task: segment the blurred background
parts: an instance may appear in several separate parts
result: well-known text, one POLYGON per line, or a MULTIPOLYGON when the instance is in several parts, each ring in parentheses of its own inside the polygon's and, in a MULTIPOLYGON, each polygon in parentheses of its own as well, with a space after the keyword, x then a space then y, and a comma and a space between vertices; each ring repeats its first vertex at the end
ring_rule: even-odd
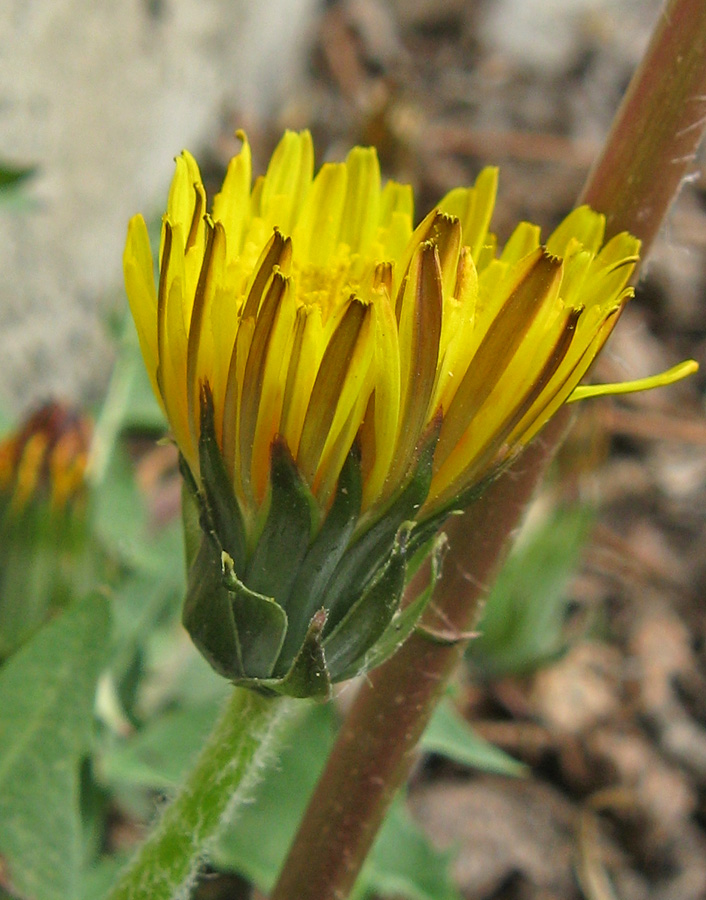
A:
MULTIPOLYGON (((87 478, 96 495, 89 531, 106 556, 80 565, 84 581, 110 571, 118 635, 111 679, 103 680, 99 711, 107 738, 98 746, 91 797, 100 797, 93 844, 96 858, 129 846, 176 769, 167 758, 176 734, 205 727, 203 697, 219 694, 202 670, 198 680, 182 677, 198 665, 178 629, 178 489, 172 448, 152 446, 164 428, 143 376, 121 283, 121 257, 127 219, 138 210, 158 226, 175 157, 184 146, 196 154, 212 197, 245 128, 259 173, 284 128, 311 128, 319 162, 342 158, 353 144, 376 144, 385 176, 414 184, 419 218, 452 186, 471 183, 484 164, 500 165, 500 191, 493 226, 502 242, 523 217, 551 229, 574 204, 661 8, 657 0, 201 0, 5 0, 0 9, 0 422, 5 434, 48 399, 79 409, 95 424, 87 478), (136 549, 135 510, 151 544, 136 549)), ((701 373, 683 384, 648 394, 586 403, 490 601, 482 631, 454 688, 453 708, 429 741, 409 791, 415 841, 379 848, 367 895, 488 900, 699 900, 706 897, 706 521, 706 427, 701 373), (407 851, 412 859, 405 876, 389 874, 407 851), (428 885, 423 872, 444 873, 428 885)), ((703 152, 662 230, 632 301, 593 374, 602 381, 641 377, 691 356, 706 364, 706 181, 703 152)), ((271 883, 273 862, 233 839, 223 841, 199 896, 237 898, 271 883)), ((321 712, 306 732, 321 738, 306 751, 317 760, 336 725, 321 712)), ((15 608, 0 613, 19 645, 25 638, 15 608)), ((54 414, 51 448, 76 421, 54 414)), ((39 619, 67 601, 53 597, 33 604, 39 619)), ((24 556, 4 564, 6 573, 33 563, 24 556)))

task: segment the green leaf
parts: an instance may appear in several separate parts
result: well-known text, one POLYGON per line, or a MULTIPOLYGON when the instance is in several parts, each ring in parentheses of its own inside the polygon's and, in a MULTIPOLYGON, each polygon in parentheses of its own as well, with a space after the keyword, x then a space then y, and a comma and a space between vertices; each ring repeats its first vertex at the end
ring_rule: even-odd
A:
MULTIPOLYGON (((130 334, 130 342, 123 352, 129 355, 129 362, 135 367, 128 386, 127 397, 121 424, 123 430, 164 434, 167 430, 165 415, 156 398, 142 359, 136 334, 130 334)), ((130 329, 134 332, 134 323, 130 329)), ((128 314, 130 321, 132 317, 128 314)))
POLYGON ((82 883, 80 895, 80 900, 100 900, 105 897, 116 882, 119 874, 124 868, 129 859, 129 854, 120 854, 115 856, 102 858, 101 860, 86 871, 82 883))
POLYGON ((14 890, 22 897, 46 900, 73 900, 78 897, 82 850, 79 804, 79 760, 90 744, 93 701, 96 683, 106 648, 109 619, 106 600, 92 594, 46 626, 0 670, 0 856, 14 890))
POLYGON ((26 180, 36 173, 36 167, 32 166, 26 167, 14 166, 3 162, 0 166, 0 190, 5 190, 11 187, 17 186, 20 182, 26 180))
POLYGON ((391 808, 372 849, 368 860, 351 895, 351 900, 369 896, 403 897, 409 900, 462 900, 453 883, 449 871, 452 854, 439 852, 431 846, 426 836, 410 816, 402 799, 398 797, 391 808))
MULTIPOLYGON (((110 783, 168 791, 178 785, 212 730, 217 717, 223 706, 223 697, 219 696, 197 706, 187 706, 167 712, 152 722, 141 731, 111 748, 101 760, 100 770, 102 777, 110 783)), ((224 680, 223 685, 228 692, 232 690, 224 680)))
POLYGON ((511 776, 522 776, 528 773, 527 767, 476 734, 448 700, 444 700, 438 706, 421 740, 421 746, 425 751, 440 754, 454 761, 478 770, 511 776))
POLYGON ((152 563, 148 538, 148 519, 146 505, 136 483, 134 468, 124 449, 119 446, 112 449, 106 464, 105 475, 93 492, 91 498, 91 520, 96 537, 112 556, 132 566, 140 567, 152 563))
MULTIPOLYGON (((106 478, 111 459, 118 444, 121 432, 128 427, 142 427, 133 419, 141 402, 135 395, 135 385, 147 383, 142 391, 151 391, 142 358, 136 329, 131 314, 127 310, 119 326, 120 331, 118 352, 107 390, 96 419, 93 436, 89 477, 94 488, 103 484, 106 478)), ((158 410, 158 422, 149 424, 152 429, 163 433, 166 427, 163 414, 158 410)))
POLYGON ((203 536, 199 552, 190 569, 187 594, 183 610, 183 623, 197 647, 217 672, 232 680, 266 679, 270 676, 281 647, 287 625, 286 614, 274 600, 251 590, 240 582, 233 568, 233 562, 225 551, 220 554, 212 536, 203 536))
POLYGON ((548 520, 524 535, 504 566, 488 598, 479 627, 480 636, 472 641, 467 652, 467 658, 483 677, 494 678, 509 674, 523 674, 533 670, 561 654, 566 646, 565 627, 570 598, 567 594, 567 586, 590 532, 594 517, 590 507, 577 505, 555 511, 548 520))
POLYGON ((174 621, 180 616, 184 592, 183 542, 178 524, 174 523, 156 537, 149 552, 154 559, 154 563, 127 574, 119 581, 112 594, 112 640, 111 671, 118 681, 129 671, 134 662, 135 654, 141 652, 154 637, 156 630, 160 624, 173 628, 174 621))
POLYGON ((4 398, 0 397, 0 438, 4 438, 15 425, 15 415, 4 403, 4 398))
POLYGON ((194 482, 186 462, 180 456, 180 469, 182 474, 181 497, 181 517, 183 533, 186 570, 187 574, 198 554, 202 537, 200 504, 197 492, 188 482, 194 482))
POLYGON ((12 165, 5 163, 0 163, 0 203, 4 210, 11 210, 19 212, 24 212, 36 206, 37 201, 31 199, 29 192, 25 190, 26 184, 37 172, 37 168, 33 166, 23 167, 12 165))
MULTIPOLYGON (((24 643, 28 640, 49 617, 51 610, 65 606, 68 601, 66 580, 62 571, 62 550, 58 540, 68 524, 50 516, 47 505, 31 503, 17 515, 7 517, 2 532, 2 563, 0 567, 0 661, 7 659, 24 643)), ((69 554, 64 550, 63 559, 69 554)))

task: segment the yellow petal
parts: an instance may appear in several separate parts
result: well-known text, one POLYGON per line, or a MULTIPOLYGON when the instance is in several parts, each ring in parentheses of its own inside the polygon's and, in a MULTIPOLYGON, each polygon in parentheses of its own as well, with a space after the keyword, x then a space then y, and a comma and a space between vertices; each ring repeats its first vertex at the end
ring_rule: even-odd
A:
POLYGON ((261 305, 266 287, 275 269, 286 275, 288 270, 292 252, 291 239, 285 238, 279 230, 275 230, 271 238, 264 248, 255 266, 253 275, 242 314, 244 318, 255 317, 261 305))
POLYGON ((273 410, 268 404, 272 399, 271 383, 273 366, 281 366, 282 358, 275 358, 274 347, 274 338, 287 291, 287 280, 275 271, 269 282, 257 317, 244 372, 242 394, 240 399, 239 458, 239 468, 246 497, 250 495, 261 501, 263 496, 261 478, 255 484, 251 475, 261 476, 264 468, 269 467, 269 446, 263 447, 263 435, 269 432, 273 436, 279 422, 281 409, 273 410), (260 458, 264 451, 265 459, 260 458))
POLYGON ((331 445, 346 422, 360 392, 360 387, 366 376, 374 348, 374 342, 371 338, 372 307, 352 298, 337 328, 325 349, 304 420, 297 458, 297 464, 310 485, 314 485, 320 461, 326 445, 331 445))
MULTIPOLYGON (((265 364, 262 373, 262 384, 256 425, 252 442, 251 480, 255 501, 261 504, 265 497, 269 484, 270 459, 272 444, 280 429, 285 383, 292 343, 296 308, 288 280, 282 279, 284 285, 265 352, 265 364)), ((255 348, 258 336, 256 326, 251 351, 255 348)), ((277 272, 273 278, 273 288, 281 277, 277 272)), ((246 379, 249 374, 246 367, 246 379)))
POLYGON ((474 344, 473 334, 478 293, 478 277, 469 248, 463 247, 459 259, 457 281, 452 299, 445 299, 436 383, 431 408, 446 410, 456 390, 468 367, 474 344))
POLYGON ((403 253, 397 260, 393 273, 393 297, 396 297, 395 304, 395 312, 399 323, 401 306, 405 285, 409 275, 411 264, 421 245, 428 240, 430 233, 439 214, 439 210, 433 209, 418 225, 414 230, 403 253))
MULTIPOLYGON (((377 260, 382 259, 396 261, 400 259, 411 237, 413 229, 413 195, 410 185, 402 185, 392 181, 387 183, 382 192, 380 212, 380 225, 378 237, 378 243, 379 249, 376 254, 377 260)), ((398 273, 397 277, 401 278, 403 273, 398 273)), ((394 291, 390 296, 395 296, 394 291)))
POLYGON ((498 170, 493 167, 486 167, 479 173, 473 188, 457 188, 448 193, 438 204, 440 210, 459 219, 461 223, 463 235, 463 244, 470 247, 474 260, 477 261, 485 243, 497 192, 498 170))
POLYGON ((313 145, 310 133, 306 131, 299 133, 287 131, 276 148, 271 158, 263 184, 260 202, 260 214, 270 228, 279 227, 286 234, 291 234, 303 201, 311 183, 313 172, 313 145))
POLYGON ((208 281, 204 301, 203 320, 199 346, 197 384, 208 381, 211 391, 214 410, 214 428, 219 444, 222 438, 224 403, 228 371, 234 343, 238 320, 237 314, 241 303, 242 276, 228 277, 229 271, 226 259, 226 236, 223 223, 215 222, 208 281))
POLYGON ((462 232, 459 219, 440 213, 434 219, 428 238, 436 247, 439 259, 441 277, 442 297, 453 297, 458 277, 459 257, 461 247, 462 232))
POLYGON ((373 300, 376 310, 375 357, 374 361, 375 373, 374 405, 370 411, 372 416, 368 433, 369 447, 362 447, 362 456, 364 477, 363 508, 370 506, 378 496, 383 495, 385 482, 394 457, 400 406, 400 369, 399 346, 396 320, 387 290, 381 290, 373 300))
POLYGON ((578 240, 582 246, 593 254, 597 253, 602 243, 605 226, 605 217, 584 205, 574 210, 562 221, 549 238, 546 245, 548 252, 557 256, 565 256, 570 239, 578 240))
POLYGON ((293 239, 300 265, 327 266, 338 244, 348 176, 347 167, 343 164, 326 164, 320 170, 313 182, 293 234, 293 239))
POLYGON ((389 180, 382 191, 380 207, 380 228, 389 228, 395 215, 399 215, 408 221, 410 228, 410 235, 414 212, 414 199, 411 186, 389 180))
POLYGON ((281 432, 293 457, 297 457, 302 428, 324 349, 323 330, 320 307, 316 306, 308 306, 297 309, 293 341, 285 387, 282 415, 281 432))
POLYGON ((427 242, 420 246, 411 263, 409 274, 399 302, 399 343, 401 392, 398 437, 391 477, 397 482, 404 478, 429 418, 429 407, 435 383, 441 332, 443 304, 441 274, 438 252, 433 243, 427 242))
POLYGON ((314 180, 311 135, 286 133, 274 152, 267 171, 251 188, 251 152, 244 136, 208 218, 204 188, 197 165, 187 152, 178 157, 162 231, 159 286, 155 292, 146 226, 140 218, 131 221, 124 258, 125 279, 145 361, 180 448, 198 478, 199 392, 207 382, 213 395, 215 433, 252 541, 267 504, 271 445, 280 434, 324 511, 353 442, 360 446, 364 509, 375 513, 406 476, 421 439, 433 422, 441 424, 428 510, 481 479, 532 437, 565 400, 663 385, 694 371, 691 361, 662 375, 617 386, 576 388, 605 341, 631 291, 629 284, 640 244, 629 235, 618 235, 601 248, 605 218, 585 207, 572 212, 541 247, 538 227, 521 222, 500 252, 489 228, 498 171, 483 169, 473 187, 453 190, 414 229, 412 188, 391 182, 381 189, 378 157, 371 148, 354 148, 342 164, 324 166, 314 180))
MULTIPOLYGON (((459 441, 446 464, 433 478, 427 505, 431 509, 451 499, 453 495, 481 479, 486 472, 491 471, 501 456, 504 447, 507 453, 511 435, 541 395, 564 362, 575 333, 577 321, 580 314, 578 310, 567 310, 564 315, 553 344, 532 371, 528 371, 526 377, 517 382, 515 392, 503 403, 498 403, 499 414, 491 429, 480 428, 483 434, 480 441, 472 424, 459 441)), ((490 396, 489 404, 494 404, 494 394, 490 396)))
POLYGON ((584 385, 576 387, 566 402, 572 402, 598 396, 616 395, 643 391, 670 385, 682 380, 698 371, 698 363, 694 360, 687 360, 661 373, 639 379, 617 383, 597 385, 584 385))
POLYGON ((474 261, 478 272, 481 273, 495 259, 497 250, 497 239, 494 234, 488 233, 478 254, 473 256, 474 261))
POLYGON ((435 466, 437 471, 450 455, 495 387, 500 376, 511 362, 536 317, 552 305, 557 296, 561 280, 561 263, 539 249, 520 264, 508 297, 494 318, 445 414, 435 455, 435 466))
POLYGON ((186 236, 190 233, 196 212, 202 215, 205 211, 202 205, 202 195, 196 190, 195 185, 202 186, 202 182, 198 166, 192 155, 188 151, 184 151, 175 160, 175 170, 170 189, 167 206, 167 215, 171 222, 180 224, 186 236))
POLYGON ((167 221, 165 229, 164 254, 158 294, 158 357, 157 380, 175 439, 194 472, 198 472, 197 454, 189 426, 186 375, 187 351, 187 331, 184 324, 184 305, 183 233, 180 225, 171 226, 167 221))
POLYGON ((522 259, 530 253, 534 252, 539 247, 540 231, 539 227, 527 222, 521 222, 515 229, 505 245, 501 255, 501 260, 505 263, 514 264, 522 259))
POLYGON ((164 404, 158 387, 156 375, 158 358, 157 333, 157 297, 154 281, 153 261, 146 224, 142 216, 138 215, 130 219, 123 263, 126 291, 138 335, 140 347, 154 392, 164 409, 164 404))
POLYGON ((255 327, 255 317, 251 316, 239 321, 229 365, 224 401, 222 437, 222 451, 226 469, 231 476, 235 490, 241 503, 245 504, 246 500, 242 482, 240 459, 240 406, 243 396, 243 387, 245 371, 255 327))
POLYGON ((612 331, 617 321, 620 307, 615 306, 606 313, 595 307, 580 311, 575 334, 563 363, 524 417, 517 425, 508 439, 509 444, 527 444, 566 401, 580 380, 586 373, 612 331))
POLYGON ((328 503, 336 484, 339 474, 361 425, 373 389, 374 375, 375 332, 376 308, 368 304, 363 323, 350 360, 347 376, 342 389, 339 403, 322 452, 313 486, 319 503, 325 507, 328 503))
POLYGON ((244 133, 237 132, 242 144, 240 152, 230 160, 221 190, 215 197, 213 203, 213 219, 222 223, 227 239, 227 249, 228 259, 232 260, 241 253, 244 235, 250 219, 250 191, 252 176, 252 163, 250 146, 244 133))
POLYGON ((195 292, 187 341, 187 363, 186 380, 189 426, 194 447, 198 445, 200 426, 200 408, 201 380, 199 376, 199 368, 207 381, 210 365, 204 365, 204 356, 212 358, 212 347, 208 330, 203 327, 207 317, 207 310, 213 291, 213 282, 211 263, 214 246, 215 230, 212 224, 208 223, 206 240, 201 270, 195 292))
POLYGON ((340 241, 347 244, 353 253, 366 254, 377 231, 380 212, 380 170, 376 151, 372 148, 354 147, 346 159, 347 179, 346 194, 341 222, 340 241))

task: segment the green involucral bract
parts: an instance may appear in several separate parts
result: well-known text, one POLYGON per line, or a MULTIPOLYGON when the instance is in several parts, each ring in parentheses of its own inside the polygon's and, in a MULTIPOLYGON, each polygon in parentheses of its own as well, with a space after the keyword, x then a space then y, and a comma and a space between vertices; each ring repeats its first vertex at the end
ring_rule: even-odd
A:
MULTIPOLYGON (((265 518, 253 547, 247 547, 242 516, 223 467, 213 431, 213 411, 208 387, 202 391, 201 415, 200 464, 203 487, 200 491, 184 466, 189 496, 185 505, 188 567, 188 588, 182 621, 200 651, 217 671, 235 683, 263 691, 298 696, 328 697, 333 682, 354 676, 367 668, 375 644, 385 635, 386 656, 400 643, 390 639, 390 627, 399 609, 409 563, 418 548, 413 517, 426 498, 431 480, 433 453, 439 430, 432 431, 409 475, 382 512, 369 522, 361 514, 362 481, 359 453, 354 445, 343 467, 334 498, 322 522, 316 522, 318 507, 283 442, 275 441, 271 449, 270 481, 265 518), (194 541, 196 516, 199 524, 200 541, 194 541)), ((400 631, 400 641, 423 612, 423 605, 416 605, 414 620, 400 631)))

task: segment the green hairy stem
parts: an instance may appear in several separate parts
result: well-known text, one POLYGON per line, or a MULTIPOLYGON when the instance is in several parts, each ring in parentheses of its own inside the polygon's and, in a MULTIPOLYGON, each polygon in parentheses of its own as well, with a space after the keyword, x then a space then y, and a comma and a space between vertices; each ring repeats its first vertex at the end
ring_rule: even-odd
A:
POLYGON ((241 689, 235 690, 186 781, 106 900, 174 900, 188 897, 209 842, 216 836, 223 820, 230 818, 242 803, 248 801, 287 710, 292 708, 290 701, 266 696, 241 689))

